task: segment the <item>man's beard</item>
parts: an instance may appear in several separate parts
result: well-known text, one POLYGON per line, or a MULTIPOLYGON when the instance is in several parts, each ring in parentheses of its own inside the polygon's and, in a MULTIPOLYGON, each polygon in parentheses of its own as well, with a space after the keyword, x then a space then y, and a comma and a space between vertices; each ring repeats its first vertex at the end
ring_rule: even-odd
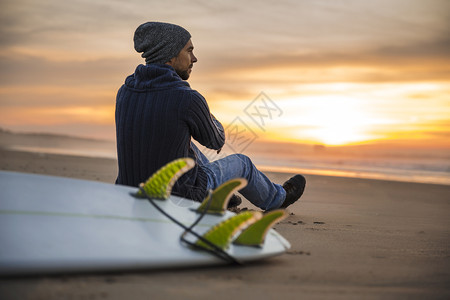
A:
POLYGON ((187 70, 176 70, 176 73, 182 78, 180 79, 187 80, 190 76, 189 70, 194 66, 192 65, 191 64, 187 70))
POLYGON ((177 74, 182 78, 180 79, 187 80, 190 76, 190 75, 188 71, 189 70, 184 70, 186 71, 177 71, 177 74))

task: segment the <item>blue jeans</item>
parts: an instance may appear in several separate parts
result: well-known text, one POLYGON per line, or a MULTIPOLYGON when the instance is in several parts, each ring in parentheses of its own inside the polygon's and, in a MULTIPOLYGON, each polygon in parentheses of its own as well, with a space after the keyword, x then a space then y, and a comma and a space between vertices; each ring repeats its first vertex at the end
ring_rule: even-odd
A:
POLYGON ((247 186, 239 191, 246 199, 256 206, 264 210, 275 209, 280 207, 284 201, 286 196, 286 192, 281 185, 273 183, 261 172, 257 169, 249 158, 242 154, 234 154, 218 160, 211 162, 208 159, 192 142, 191 146, 197 157, 197 164, 205 171, 208 176, 208 180, 207 189, 214 189, 230 179, 237 178, 245 178, 248 182, 247 186))

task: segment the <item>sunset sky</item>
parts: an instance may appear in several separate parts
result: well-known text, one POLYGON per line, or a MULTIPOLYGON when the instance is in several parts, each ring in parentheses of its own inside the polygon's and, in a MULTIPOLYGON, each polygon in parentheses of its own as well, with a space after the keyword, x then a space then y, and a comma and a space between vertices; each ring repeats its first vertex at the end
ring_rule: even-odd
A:
POLYGON ((237 121, 263 140, 283 141, 332 145, 390 140, 405 141, 414 145, 438 145, 450 148, 450 0, 305 1, 240 1, 188 0, 184 1, 44 0, 0 0, 0 127, 15 131, 47 132, 108 139, 114 139, 114 109, 116 92, 125 79, 144 60, 133 49, 132 37, 136 27, 145 21, 164 21, 178 24, 190 31, 198 60, 189 81, 192 87, 204 95, 214 115, 227 126, 237 121), (259 107, 264 120, 250 111, 259 107), (273 110, 262 107, 261 103, 268 104, 273 110))

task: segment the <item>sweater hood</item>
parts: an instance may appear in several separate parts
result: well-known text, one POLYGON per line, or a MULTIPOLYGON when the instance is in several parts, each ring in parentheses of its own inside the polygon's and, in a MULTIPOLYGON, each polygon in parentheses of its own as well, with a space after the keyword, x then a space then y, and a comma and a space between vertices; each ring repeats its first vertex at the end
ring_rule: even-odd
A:
POLYGON ((154 90, 174 88, 190 89, 189 84, 185 81, 181 79, 174 69, 170 65, 164 64, 150 64, 146 65, 140 64, 142 65, 138 65, 134 73, 126 78, 125 85, 130 88, 140 90, 154 90))

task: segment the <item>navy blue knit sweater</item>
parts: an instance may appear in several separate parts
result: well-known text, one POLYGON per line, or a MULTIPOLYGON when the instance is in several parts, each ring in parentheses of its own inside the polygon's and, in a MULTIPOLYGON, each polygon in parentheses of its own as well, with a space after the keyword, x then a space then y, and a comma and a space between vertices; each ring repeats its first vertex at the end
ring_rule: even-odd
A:
MULTIPOLYGON (((188 83, 180 78, 171 66, 160 64, 140 65, 136 68, 135 73, 127 77, 124 84, 119 90, 117 95, 115 116, 118 160, 119 171, 116 183, 124 185, 137 186, 146 180, 161 167, 172 160, 183 157, 190 157, 197 160, 191 148, 191 137, 206 147, 218 150, 223 146, 225 139, 223 127, 210 113, 206 100, 196 91, 191 89, 188 83)), ((173 193, 185 197, 199 201, 203 200, 206 194, 207 177, 203 170, 197 164, 194 168, 179 179, 173 189, 173 193)))

